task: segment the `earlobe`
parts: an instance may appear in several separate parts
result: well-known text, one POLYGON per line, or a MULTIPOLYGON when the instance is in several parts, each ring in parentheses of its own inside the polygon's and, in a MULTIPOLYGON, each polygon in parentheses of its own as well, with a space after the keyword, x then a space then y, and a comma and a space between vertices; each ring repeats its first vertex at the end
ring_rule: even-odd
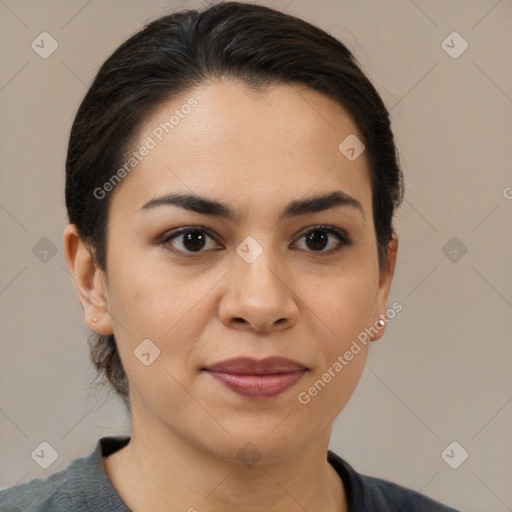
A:
POLYGON ((88 247, 79 236, 78 231, 75 225, 69 224, 64 231, 63 235, 65 256, 68 269, 74 283, 84 314, 85 322, 90 329, 100 334, 113 334, 112 325, 108 309, 108 298, 104 271, 99 268, 88 247))
POLYGON ((386 299, 389 293, 395 269, 398 249, 398 237, 394 231, 391 237, 391 239, 388 243, 387 252, 388 258, 386 271, 384 273, 381 277, 381 286, 384 286, 387 290, 386 299))
POLYGON ((376 341, 383 336, 388 320, 386 313, 387 309, 387 301, 389 294, 395 269, 398 249, 398 237, 394 231, 391 239, 388 243, 387 252, 388 257, 386 269, 381 274, 379 280, 379 285, 377 303, 377 315, 374 321, 374 327, 378 332, 374 335, 372 335, 372 341, 376 341))

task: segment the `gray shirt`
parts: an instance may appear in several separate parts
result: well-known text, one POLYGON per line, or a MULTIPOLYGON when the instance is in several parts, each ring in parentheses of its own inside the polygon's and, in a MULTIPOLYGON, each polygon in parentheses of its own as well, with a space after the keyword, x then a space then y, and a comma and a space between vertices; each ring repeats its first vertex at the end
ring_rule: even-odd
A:
MULTIPOLYGON (((73 460, 66 469, 50 475, 43 479, 37 479, 0 491, 0 512, 130 512, 111 483, 103 465, 102 459, 127 445, 131 437, 123 436, 116 437, 104 437, 99 440, 94 451, 89 456, 73 460)), ((346 462, 329 449, 327 456, 328 461, 338 473, 343 482, 347 496, 349 512, 459 512, 412 490, 384 480, 359 474, 346 462)))

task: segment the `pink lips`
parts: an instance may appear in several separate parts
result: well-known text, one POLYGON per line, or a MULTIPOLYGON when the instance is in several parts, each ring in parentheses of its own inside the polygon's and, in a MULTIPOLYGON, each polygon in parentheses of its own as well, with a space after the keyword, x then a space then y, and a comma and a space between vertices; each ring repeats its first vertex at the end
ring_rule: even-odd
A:
POLYGON ((214 364, 205 369, 210 375, 230 390, 246 398, 259 399, 266 399, 274 397, 282 393, 294 385, 304 374, 308 370, 304 365, 289 359, 278 357, 269 357, 259 361, 248 357, 240 357, 231 359, 214 364))

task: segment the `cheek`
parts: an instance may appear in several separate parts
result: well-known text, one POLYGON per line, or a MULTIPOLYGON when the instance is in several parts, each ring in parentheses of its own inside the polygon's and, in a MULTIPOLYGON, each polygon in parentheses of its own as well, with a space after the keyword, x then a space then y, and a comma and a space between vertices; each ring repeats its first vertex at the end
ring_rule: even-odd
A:
POLYGON ((306 278, 302 285, 303 293, 306 298, 304 302, 318 317, 326 327, 326 331, 331 338, 343 340, 355 335, 370 324, 376 303, 378 284, 374 273, 370 267, 358 268, 353 266, 348 270, 342 270, 318 281, 312 287, 310 278, 306 278))
POLYGON ((352 266, 351 272, 341 272, 324 284, 323 288, 317 287, 316 293, 311 293, 308 305, 322 321, 324 335, 314 337, 318 347, 318 351, 321 355, 318 365, 308 381, 301 388, 315 404, 311 409, 326 408, 335 412, 347 402, 356 386, 364 367, 370 340, 365 330, 370 324, 375 309, 377 284, 371 267, 361 265, 359 268, 352 266))
POLYGON ((191 292, 190 283, 185 283, 183 278, 178 271, 170 272, 161 262, 149 259, 147 254, 143 251, 122 251, 113 247, 112 254, 118 257, 112 259, 109 271, 109 306, 110 310, 120 323, 124 322, 131 325, 133 329, 138 332, 142 330, 153 330, 156 324, 178 314, 180 309, 190 300, 191 292), (130 253, 124 257, 117 256, 125 253, 130 253))
POLYGON ((317 329, 313 338, 318 348, 318 363, 308 377, 297 390, 297 399, 302 414, 313 424, 317 423, 320 416, 325 427, 332 421, 348 401, 357 385, 363 371, 370 341, 364 330, 369 326, 375 304, 375 287, 371 280, 352 275, 340 277, 326 289, 326 293, 311 299, 310 306, 317 314, 326 328, 322 330, 323 334, 319 335, 317 329))
POLYGON ((119 258, 112 262, 109 273, 109 309, 113 323, 114 332, 124 364, 128 367, 133 363, 133 352, 143 340, 150 339, 161 352, 160 361, 164 360, 173 368, 183 366, 210 317, 213 313, 206 296, 221 276, 200 275, 191 268, 186 269, 170 266, 168 262, 159 258, 151 260, 143 253, 137 257, 119 258))

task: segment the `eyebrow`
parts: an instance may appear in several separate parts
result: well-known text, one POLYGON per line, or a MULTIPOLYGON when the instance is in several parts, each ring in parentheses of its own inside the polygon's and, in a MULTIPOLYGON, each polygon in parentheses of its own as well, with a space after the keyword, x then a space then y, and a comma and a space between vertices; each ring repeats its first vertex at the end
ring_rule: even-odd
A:
MULTIPOLYGON (((177 206, 190 211, 205 215, 220 217, 232 221, 236 221, 240 218, 235 211, 227 204, 205 197, 194 194, 184 194, 174 193, 153 198, 142 206, 139 210, 148 210, 162 206, 177 206)), ((282 211, 279 218, 281 220, 292 217, 319 212, 342 207, 348 207, 359 211, 365 220, 365 215, 362 205, 358 200, 342 191, 336 191, 331 193, 317 196, 305 199, 295 200, 289 203, 282 211)))

